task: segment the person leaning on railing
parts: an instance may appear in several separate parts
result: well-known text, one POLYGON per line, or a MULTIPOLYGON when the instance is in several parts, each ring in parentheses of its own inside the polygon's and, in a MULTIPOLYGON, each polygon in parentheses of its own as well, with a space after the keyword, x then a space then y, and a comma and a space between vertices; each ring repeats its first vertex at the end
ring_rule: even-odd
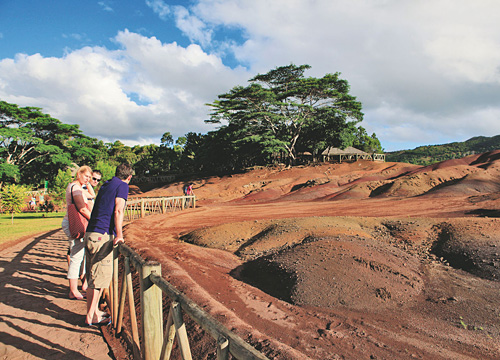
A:
POLYGON ((123 223, 124 211, 129 190, 129 184, 134 172, 131 166, 127 164, 120 164, 116 170, 115 177, 103 184, 98 193, 84 239, 87 259, 87 277, 88 281, 87 296, 87 313, 85 323, 90 326, 109 323, 108 315, 98 309, 99 299, 103 289, 108 287, 112 278, 113 247, 118 244, 124 242, 122 229, 123 223))

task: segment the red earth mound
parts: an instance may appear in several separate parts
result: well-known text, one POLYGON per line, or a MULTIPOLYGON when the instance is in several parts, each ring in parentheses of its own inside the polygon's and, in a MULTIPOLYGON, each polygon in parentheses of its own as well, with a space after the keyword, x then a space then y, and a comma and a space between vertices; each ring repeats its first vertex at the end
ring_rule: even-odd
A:
MULTIPOLYGON (((499 152, 492 152, 424 167, 398 163, 361 162, 288 168, 261 168, 230 176, 193 180, 199 207, 181 212, 147 217, 127 226, 126 241, 145 257, 159 261, 165 277, 217 319, 272 359, 500 359, 500 282, 499 190, 500 178, 499 152)), ((205 337, 198 334, 191 345, 198 359, 214 359, 214 351, 207 351, 205 337)), ((169 196, 181 194, 182 183, 176 183, 156 188, 139 196, 169 196)))

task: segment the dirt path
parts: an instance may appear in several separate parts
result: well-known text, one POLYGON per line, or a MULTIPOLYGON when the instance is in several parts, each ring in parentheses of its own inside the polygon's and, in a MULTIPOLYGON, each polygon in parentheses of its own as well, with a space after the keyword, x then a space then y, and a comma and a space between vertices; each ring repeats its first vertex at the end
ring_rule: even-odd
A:
POLYGON ((1 273, 0 294, 0 359, 86 359, 101 360, 114 358, 103 338, 99 328, 84 326, 84 317, 86 306, 84 301, 69 300, 67 296, 66 261, 67 242, 62 230, 55 230, 20 242, 0 252, 0 269, 1 273))

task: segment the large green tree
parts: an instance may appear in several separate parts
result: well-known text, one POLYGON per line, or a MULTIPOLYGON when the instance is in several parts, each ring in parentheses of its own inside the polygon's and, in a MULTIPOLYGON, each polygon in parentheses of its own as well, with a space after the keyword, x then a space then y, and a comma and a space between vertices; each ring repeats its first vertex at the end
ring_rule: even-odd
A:
POLYGON ((209 123, 226 123, 232 130, 232 140, 236 148, 242 148, 252 153, 259 152, 264 159, 268 155, 284 152, 290 161, 294 161, 297 155, 297 146, 302 136, 307 135, 315 138, 302 141, 302 145, 315 147, 335 144, 342 147, 348 146, 348 137, 345 133, 346 129, 352 129, 363 119, 362 104, 349 94, 350 87, 347 81, 341 78, 339 73, 327 74, 321 78, 305 77, 304 72, 311 67, 307 65, 297 66, 293 64, 286 66, 278 67, 265 74, 260 74, 249 80, 250 86, 237 86, 225 94, 219 95, 218 100, 208 105, 212 108, 209 123))
POLYGON ((20 107, 0 100, 0 181, 21 181, 25 183, 36 184, 45 178, 53 178, 57 173, 58 169, 71 164, 71 154, 67 151, 66 142, 81 135, 78 125, 71 125, 65 124, 47 114, 42 113, 38 107, 20 107))

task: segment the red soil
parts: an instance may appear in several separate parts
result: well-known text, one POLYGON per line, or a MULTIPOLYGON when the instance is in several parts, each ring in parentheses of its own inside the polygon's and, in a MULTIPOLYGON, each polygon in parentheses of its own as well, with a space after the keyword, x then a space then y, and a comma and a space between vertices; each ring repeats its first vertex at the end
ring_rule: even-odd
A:
MULTIPOLYGON (((147 258, 161 262, 163 276, 216 318, 269 357, 277 359, 479 359, 500 359, 500 267, 500 225, 498 208, 500 204, 500 151, 444 162, 426 167, 397 163, 358 162, 289 168, 261 168, 231 176, 193 180, 198 208, 181 212, 151 216, 126 226, 126 242, 147 258)), ((140 196, 168 196, 181 194, 182 182, 154 189, 142 194, 138 186, 131 190, 140 196)), ((196 359, 213 359, 215 347, 207 351, 207 343, 200 334, 192 344, 196 359)))

